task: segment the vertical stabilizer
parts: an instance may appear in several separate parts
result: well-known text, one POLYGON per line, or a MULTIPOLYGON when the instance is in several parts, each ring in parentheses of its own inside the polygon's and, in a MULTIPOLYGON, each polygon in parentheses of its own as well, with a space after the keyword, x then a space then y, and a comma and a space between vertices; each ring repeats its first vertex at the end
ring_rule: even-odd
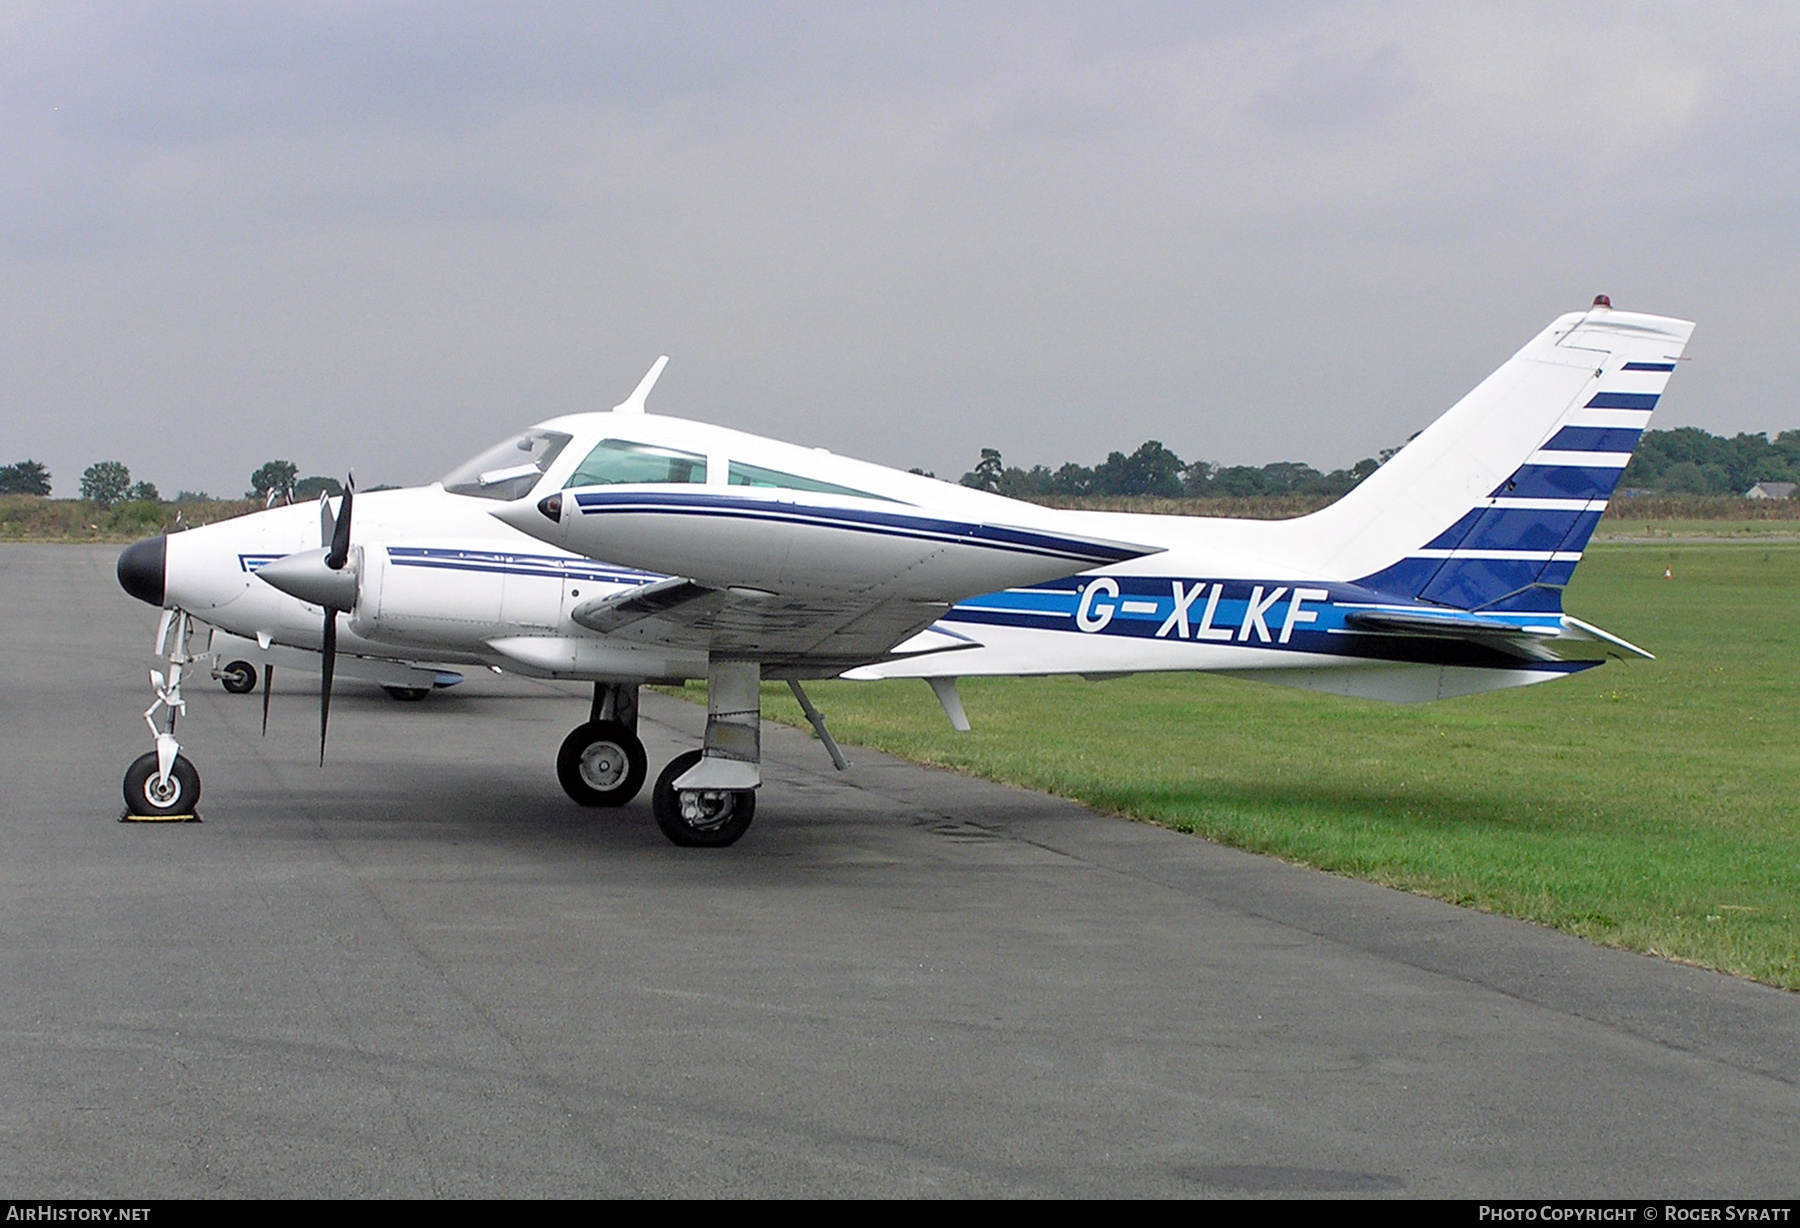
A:
POLYGON ((1307 520, 1328 554, 1332 570, 1370 589, 1461 610, 1557 612, 1562 594, 1694 327, 1688 321, 1610 310, 1601 298, 1591 310, 1561 317, 1345 498, 1307 520))

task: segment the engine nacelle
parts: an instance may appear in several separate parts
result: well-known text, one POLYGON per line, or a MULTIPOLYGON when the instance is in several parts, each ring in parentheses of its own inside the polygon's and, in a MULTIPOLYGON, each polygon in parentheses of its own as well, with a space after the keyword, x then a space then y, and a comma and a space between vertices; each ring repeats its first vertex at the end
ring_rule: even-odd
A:
POLYGON ((369 545, 363 551, 360 594, 349 623, 355 634, 374 640, 417 643, 480 642, 496 636, 555 631, 564 626, 564 577, 505 553, 423 545, 393 546, 369 545))

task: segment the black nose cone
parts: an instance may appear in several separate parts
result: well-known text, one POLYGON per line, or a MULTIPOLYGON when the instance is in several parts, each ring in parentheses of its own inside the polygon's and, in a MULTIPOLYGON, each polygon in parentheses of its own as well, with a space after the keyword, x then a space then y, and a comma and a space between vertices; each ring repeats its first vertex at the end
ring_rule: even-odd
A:
POLYGON ((117 562, 117 573, 120 584, 126 593, 153 606, 161 607, 164 603, 165 585, 166 536, 137 541, 121 552, 117 562))

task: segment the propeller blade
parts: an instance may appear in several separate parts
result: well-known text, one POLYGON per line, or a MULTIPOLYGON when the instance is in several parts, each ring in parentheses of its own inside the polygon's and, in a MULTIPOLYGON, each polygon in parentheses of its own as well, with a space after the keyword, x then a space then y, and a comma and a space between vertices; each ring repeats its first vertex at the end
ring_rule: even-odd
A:
POLYGON ((321 676, 320 749, 320 766, 324 763, 331 697, 337 647, 337 635, 336 618, 339 611, 327 606, 324 611, 321 676))
POLYGON ((262 718, 262 736, 266 737, 270 708, 270 698, 272 687, 273 667, 272 663, 265 663, 263 673, 262 718))
POLYGON ((331 570, 342 570, 348 560, 354 491, 354 478, 352 473, 347 478, 339 514, 332 529, 326 563, 331 570))
MULTIPOLYGON (((320 721, 320 766, 325 762, 330 707, 337 649, 337 616, 340 610, 325 603, 322 642, 320 721)), ((323 561, 330 571, 336 572, 344 570, 349 558, 354 490, 354 476, 352 472, 347 476, 338 516, 329 525, 327 552, 323 561)), ((329 508, 322 503, 321 525, 323 531, 326 527, 329 508)))
POLYGON ((320 497, 320 547, 329 548, 333 543, 335 528, 335 518, 331 510, 328 493, 322 491, 320 497))

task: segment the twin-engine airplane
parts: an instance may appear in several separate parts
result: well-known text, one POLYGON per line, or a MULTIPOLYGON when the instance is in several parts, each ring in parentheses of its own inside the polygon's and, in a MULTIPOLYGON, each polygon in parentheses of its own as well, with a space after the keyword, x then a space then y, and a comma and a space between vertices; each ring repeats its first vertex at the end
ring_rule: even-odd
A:
POLYGON ((595 684, 591 716, 565 739, 556 761, 563 788, 582 805, 622 806, 641 790, 647 755, 634 729, 641 683, 706 678, 709 704, 703 746, 678 756, 656 778, 651 805, 658 825, 677 845, 730 845, 750 824, 760 779, 760 681, 788 680, 836 764, 844 762, 800 684, 812 678, 924 678, 955 726, 967 729, 954 680, 973 675, 1211 671, 1352 696, 1415 702, 1546 681, 1642 650, 1561 610, 1565 587, 1693 328, 1679 320, 1612 310, 1603 296, 1588 311, 1563 315, 1342 500, 1309 516, 1278 522, 1053 510, 723 428, 643 412, 664 358, 614 411, 557 417, 508 438, 430 486, 276 509, 131 545, 118 559, 127 593, 164 608, 148 721, 157 745, 126 773, 125 804, 141 816, 192 812, 200 782, 174 737, 184 667, 202 661, 238 691, 264 666, 264 723, 271 664, 309 650, 321 663, 321 760, 336 663, 407 694, 427 688, 459 663, 595 684))

